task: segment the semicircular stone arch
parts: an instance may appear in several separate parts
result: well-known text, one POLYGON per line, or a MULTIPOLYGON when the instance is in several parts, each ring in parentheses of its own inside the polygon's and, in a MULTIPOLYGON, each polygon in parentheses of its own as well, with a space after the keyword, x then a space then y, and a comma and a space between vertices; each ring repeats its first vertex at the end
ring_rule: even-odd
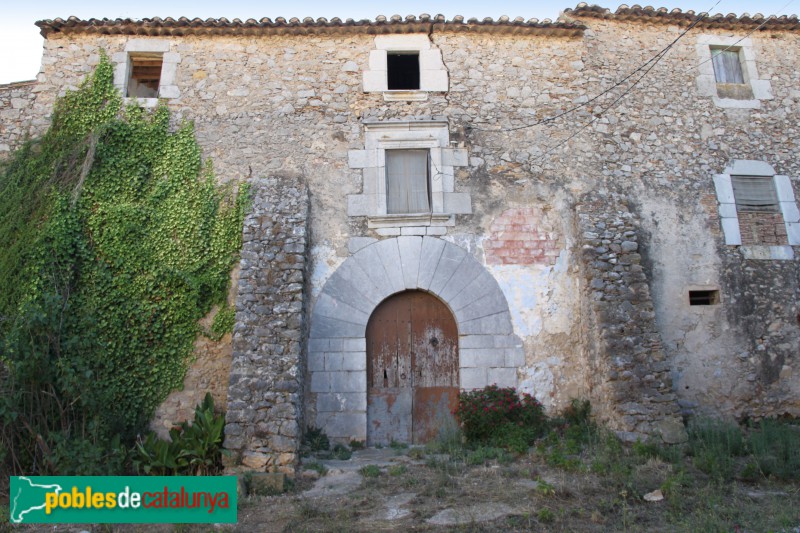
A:
POLYGON ((481 388, 492 383, 502 386, 517 386, 517 368, 524 364, 524 352, 521 340, 514 334, 507 300, 496 280, 475 258, 461 247, 434 237, 403 236, 379 241, 363 248, 345 261, 326 282, 313 308, 309 338, 307 368, 309 377, 307 403, 310 416, 309 424, 323 429, 329 437, 339 440, 365 440, 367 429, 366 327, 372 313, 381 302, 393 294, 408 290, 422 290, 435 295, 447 305, 455 317, 459 336, 459 383, 462 390, 481 388))

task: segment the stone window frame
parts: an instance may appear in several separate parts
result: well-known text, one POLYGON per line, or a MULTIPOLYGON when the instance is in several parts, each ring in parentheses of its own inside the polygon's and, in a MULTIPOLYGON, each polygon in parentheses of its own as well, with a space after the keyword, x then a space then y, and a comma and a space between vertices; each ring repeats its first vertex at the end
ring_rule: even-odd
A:
POLYGON ((383 93, 384 101, 418 101, 427 100, 429 92, 447 92, 449 88, 449 73, 443 62, 441 50, 434 46, 427 34, 404 34, 400 35, 379 35, 374 38, 375 48, 369 52, 368 68, 362 72, 363 89, 364 93, 378 92, 383 93), (391 52, 418 54, 419 58, 420 78, 420 85, 419 90, 388 90, 388 64, 387 55, 391 52))
POLYGON ((455 167, 468 167, 468 151, 464 148, 450 147, 448 121, 443 119, 426 120, 380 121, 364 120, 365 150, 348 150, 348 166, 362 171, 363 185, 362 193, 348 195, 348 216, 353 217, 367 216, 368 226, 382 236, 409 235, 442 235, 446 233, 446 227, 455 225, 455 214, 472 214, 471 195, 455 191, 455 167), (429 151, 430 165, 430 213, 396 214, 387 214, 387 208, 385 154, 386 150, 400 150, 425 149, 429 151))
POLYGON ((124 51, 113 55, 112 60, 116 65, 114 71, 114 85, 121 93, 127 102, 135 102, 145 107, 155 107, 160 99, 175 99, 180 97, 180 91, 176 83, 177 67, 181 60, 180 54, 176 52, 170 52, 171 46, 170 42, 166 40, 146 39, 130 39, 125 44, 124 51), (147 54, 162 54, 162 68, 157 98, 144 98, 126 97, 127 87, 132 65, 130 58, 138 53, 147 54))
POLYGON ((791 180, 788 176, 777 174, 771 165, 763 161, 753 160, 733 160, 725 169, 724 173, 713 176, 716 194, 719 205, 720 218, 726 245, 739 246, 744 256, 749 259, 762 259, 789 260, 794 258, 793 246, 800 246, 800 212, 796 202, 791 180), (731 176, 758 176, 773 180, 782 216, 786 227, 788 244, 781 246, 742 246, 741 236, 731 176))
POLYGON ((760 108, 762 100, 768 100, 773 99, 771 84, 769 79, 761 78, 758 73, 755 50, 752 40, 748 38, 731 37, 711 34, 702 34, 697 36, 696 47, 697 56, 700 62, 696 79, 697 86, 701 95, 710 97, 716 106, 722 108, 740 108, 747 109, 760 108), (753 99, 720 98, 718 94, 716 77, 712 61, 712 49, 729 48, 738 50, 744 79, 752 91, 753 99))

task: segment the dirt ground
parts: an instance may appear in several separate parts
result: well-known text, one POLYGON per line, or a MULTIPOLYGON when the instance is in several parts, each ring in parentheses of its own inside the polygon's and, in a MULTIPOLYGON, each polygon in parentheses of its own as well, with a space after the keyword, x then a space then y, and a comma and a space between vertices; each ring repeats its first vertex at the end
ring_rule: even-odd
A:
POLYGON ((654 457, 645 457, 623 448, 610 452, 598 449, 591 455, 568 461, 549 460, 534 450, 517 457, 493 448, 447 453, 420 448, 387 448, 357 451, 349 461, 308 458, 286 493, 274 495, 251 495, 240 497, 237 525, 105 526, 101 525, 26 527, 21 531, 97 532, 114 531, 235 531, 248 532, 377 531, 663 531, 800 532, 800 485, 765 480, 750 484, 738 480, 722 484, 683 462, 674 464, 654 457))

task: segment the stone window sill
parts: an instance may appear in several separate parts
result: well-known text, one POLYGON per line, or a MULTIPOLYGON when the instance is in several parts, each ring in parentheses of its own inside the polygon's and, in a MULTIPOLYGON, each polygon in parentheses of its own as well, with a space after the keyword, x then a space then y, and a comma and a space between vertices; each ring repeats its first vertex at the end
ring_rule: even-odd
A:
POLYGON ((730 98, 721 98, 717 96, 713 96, 712 99, 715 105, 721 108, 744 109, 757 109, 761 107, 761 101, 758 99, 749 99, 745 100, 730 98))
POLYGON ((377 228, 391 228, 417 226, 454 226, 454 217, 452 214, 438 213, 418 213, 416 214, 397 214, 374 216, 368 216, 368 227, 372 229, 377 228))
POLYGON ((760 245, 743 245, 738 248, 744 259, 755 260, 794 260, 794 251, 791 245, 774 246, 760 245))
POLYGON ((134 103, 141 107, 146 108, 156 108, 159 102, 159 98, 145 98, 129 97, 125 97, 123 102, 127 105, 134 103))
POLYGON ((428 99, 428 92, 419 90, 412 90, 408 91, 404 90, 394 90, 390 91, 388 90, 383 92, 384 101, 424 101, 428 99))

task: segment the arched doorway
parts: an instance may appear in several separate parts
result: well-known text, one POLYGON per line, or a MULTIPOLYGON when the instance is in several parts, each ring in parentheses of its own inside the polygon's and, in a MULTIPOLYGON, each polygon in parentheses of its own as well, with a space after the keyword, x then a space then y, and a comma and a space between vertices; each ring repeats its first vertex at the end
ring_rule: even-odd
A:
POLYGON ((411 443, 423 443, 435 438, 444 422, 449 418, 458 401, 459 381, 458 333, 455 319, 446 305, 433 295, 422 291, 406 291, 391 296, 378 305, 370 317, 366 330, 367 370, 367 442, 371 445, 394 442, 411 443))
POLYGON ((366 332, 367 324, 378 306, 388 298, 406 290, 422 291, 444 303, 454 318, 458 332, 458 386, 465 390, 481 388, 493 383, 503 387, 517 387, 517 369, 526 363, 522 340, 513 333, 511 316, 505 295, 491 273, 463 248, 435 237, 400 236, 381 240, 366 246, 344 261, 325 283, 312 308, 307 360, 308 379, 306 390, 308 424, 322 428, 335 442, 368 441, 367 404, 367 361, 366 332))

